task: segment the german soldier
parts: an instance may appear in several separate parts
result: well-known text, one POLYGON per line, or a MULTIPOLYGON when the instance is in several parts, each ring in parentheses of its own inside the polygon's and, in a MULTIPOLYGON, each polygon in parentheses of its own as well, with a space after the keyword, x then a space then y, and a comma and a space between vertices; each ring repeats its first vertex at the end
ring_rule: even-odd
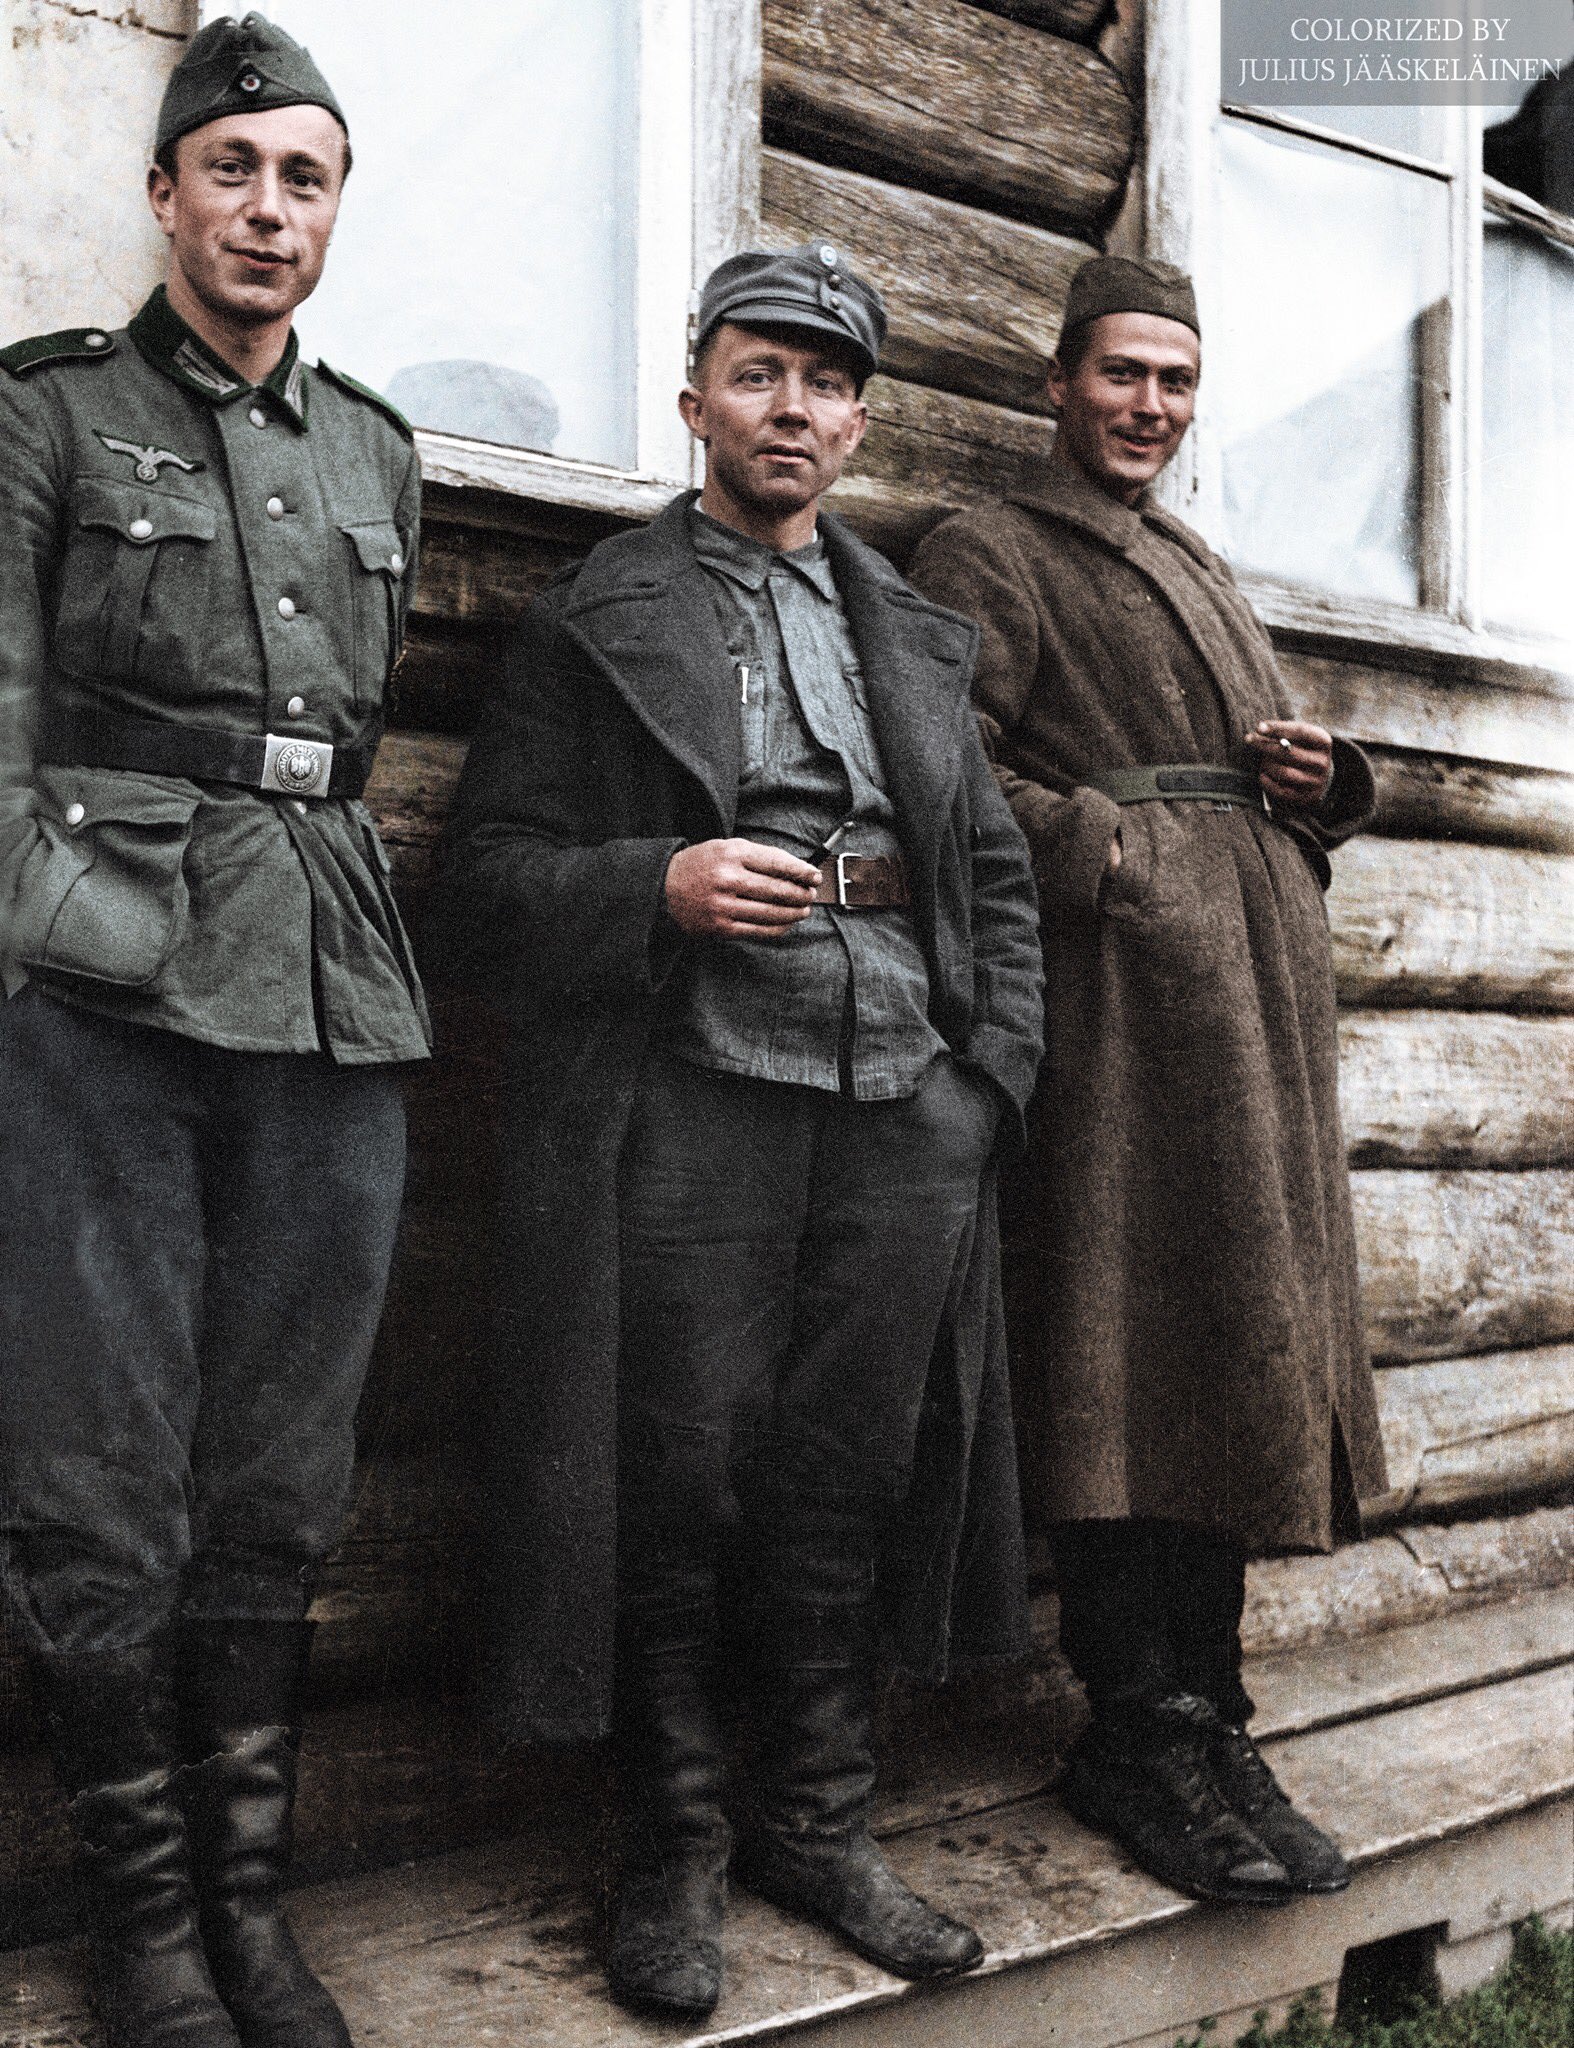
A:
POLYGON ((117 2048, 345 2048, 345 2023, 296 1950, 278 1907, 295 1785, 313 1578, 348 1498, 354 1413, 389 1267, 405 1161, 397 1063, 426 1056, 426 1014, 372 823, 361 801, 414 572, 420 479, 409 429, 383 402, 336 371, 302 362, 290 320, 320 275, 350 155, 343 115, 308 53, 256 15, 214 22, 191 41, 162 99, 148 197, 170 245, 167 279, 124 330, 80 329, 20 342, 0 353, 0 906, 0 1209, 0 1309, 7 1386, 0 1414, 0 1569, 12 1619, 32 1657, 49 1742, 72 1812, 100 2013, 117 2048))

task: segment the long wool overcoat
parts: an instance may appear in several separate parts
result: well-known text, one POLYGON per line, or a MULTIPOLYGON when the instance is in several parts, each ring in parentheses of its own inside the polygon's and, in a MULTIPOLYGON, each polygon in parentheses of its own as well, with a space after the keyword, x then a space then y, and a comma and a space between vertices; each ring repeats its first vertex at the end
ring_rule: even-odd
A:
POLYGON ((1355 1527, 1353 1498, 1382 1491, 1384 1467, 1361 1309, 1347 1168, 1337 1102, 1334 986, 1324 900, 1329 848, 1372 813, 1371 770, 1357 747, 1336 741, 1334 781, 1319 810, 1297 822, 1195 801, 1118 805, 1084 779, 1108 769, 1182 762, 1255 769, 1242 736, 1261 719, 1293 716, 1268 637, 1223 564, 1193 531, 1152 504, 1128 509, 1052 458, 1039 496, 958 515, 927 538, 911 571, 917 587, 981 625, 974 697, 997 776, 1029 841, 1041 897, 1046 969, 1046 1055, 1024 1165, 1006 1192, 1006 1277, 1026 1496, 1043 1519, 1157 1516, 1231 1535, 1253 1552, 1323 1548, 1355 1527), (1118 828, 1124 861, 1106 880, 1109 845, 1118 828))
MULTIPOLYGON (((663 910, 665 866, 677 847, 731 833, 741 755, 736 690, 708 582, 690 544, 685 497, 648 528, 606 541, 532 608, 467 762, 447 849, 444 916, 511 1024, 501 1128, 502 1254, 490 1397, 484 1702, 504 1739, 566 1740, 605 1732, 612 1678, 618 1323, 618 1161, 643 1051, 684 943, 663 910)), ((914 893, 914 916, 929 968, 931 1017, 955 1055, 985 1071, 1016 1107, 1004 1120, 1019 1135, 1041 1048, 1041 963, 1029 856, 985 760, 967 698, 977 630, 918 596, 877 556, 828 516, 820 524, 863 668, 914 893)), ((1027 1640, 1022 1545, 999 1283, 999 1248, 992 1175, 931 1367, 915 1484, 891 1551, 886 1587, 895 1644, 909 1666, 936 1678, 955 1660, 1017 1653, 1027 1640)))

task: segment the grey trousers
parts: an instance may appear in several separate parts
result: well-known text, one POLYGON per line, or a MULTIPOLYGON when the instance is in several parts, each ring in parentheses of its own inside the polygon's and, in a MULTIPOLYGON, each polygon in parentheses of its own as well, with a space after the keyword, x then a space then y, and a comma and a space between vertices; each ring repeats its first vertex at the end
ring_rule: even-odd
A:
POLYGON ((32 985, 0 1009, 0 1589, 26 1648, 62 1652, 128 1648, 175 1618, 294 1619, 305 1613, 316 1568, 338 1532, 351 1483, 354 1416, 386 1286, 404 1180, 404 1114, 398 1078, 387 1067, 339 1068, 325 1056, 235 1052, 73 1008, 32 985))

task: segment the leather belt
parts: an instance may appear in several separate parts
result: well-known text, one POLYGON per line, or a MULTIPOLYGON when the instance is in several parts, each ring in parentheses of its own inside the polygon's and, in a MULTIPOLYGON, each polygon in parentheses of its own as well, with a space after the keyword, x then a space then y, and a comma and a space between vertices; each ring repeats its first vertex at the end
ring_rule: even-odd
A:
POLYGON ((1200 800, 1267 809, 1266 798, 1256 777, 1245 772, 1222 767, 1188 764, 1175 764, 1114 769, 1086 775, 1080 780, 1122 805, 1148 801, 1200 800))
POLYGON ((820 883, 811 901, 850 909, 904 907, 912 902, 905 861, 900 855, 888 856, 838 855, 819 863, 820 883))
POLYGON ((338 745, 297 735, 231 733, 115 714, 94 714, 88 720, 50 725, 41 738, 38 759, 53 765, 114 769, 228 783, 298 798, 359 797, 367 783, 381 731, 338 745))

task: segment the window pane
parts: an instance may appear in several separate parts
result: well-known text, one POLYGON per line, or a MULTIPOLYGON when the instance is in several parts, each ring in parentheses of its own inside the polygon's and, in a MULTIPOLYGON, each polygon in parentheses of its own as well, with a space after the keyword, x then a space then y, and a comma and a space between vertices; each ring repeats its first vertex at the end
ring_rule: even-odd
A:
POLYGON ((635 460, 635 326, 638 0, 469 0, 461 13, 438 5, 394 6, 374 0, 274 0, 267 13, 310 49, 344 106, 356 155, 324 280, 299 321, 307 348, 383 391, 420 426, 632 468, 635 460))
POLYGON ((1574 334, 1574 252, 1489 216, 1486 225, 1484 273, 1484 492, 1482 532, 1484 609, 1490 623, 1574 636, 1574 420, 1564 382, 1574 334))
POLYGON ((1417 605, 1421 597, 1421 510, 1431 391, 1447 309, 1448 189, 1434 178, 1227 122, 1221 136, 1222 333, 1205 337, 1204 390, 1222 439, 1227 546, 1233 560, 1257 570, 1345 595, 1417 605))
POLYGON ((1273 111, 1290 119, 1301 120, 1375 146, 1401 151, 1429 162, 1444 162, 1448 138, 1446 110, 1436 106, 1367 106, 1348 104, 1274 106, 1273 111))

